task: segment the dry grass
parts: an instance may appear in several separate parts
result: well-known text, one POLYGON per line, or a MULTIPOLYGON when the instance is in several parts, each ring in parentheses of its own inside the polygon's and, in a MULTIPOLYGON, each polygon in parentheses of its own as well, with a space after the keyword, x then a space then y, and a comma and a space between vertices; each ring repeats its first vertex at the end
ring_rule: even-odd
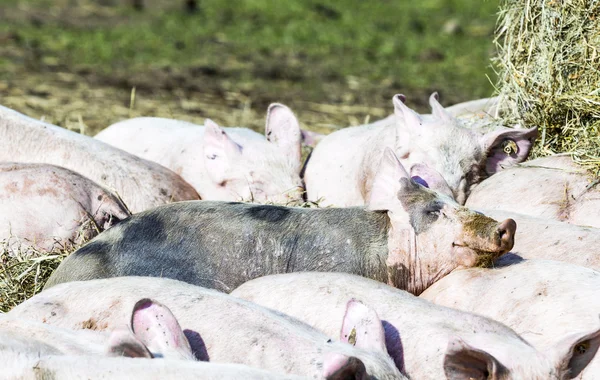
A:
POLYGON ((85 218, 73 241, 55 241, 50 251, 45 251, 35 248, 35 243, 31 244, 14 236, 10 236, 8 239, 0 241, 0 312, 6 312, 41 291, 47 280, 63 259, 83 245, 93 237, 100 233, 100 229, 92 218, 85 218))
POLYGON ((495 61, 499 70, 499 80, 498 89, 501 97, 500 106, 506 118, 511 121, 521 121, 530 126, 537 125, 540 129, 540 137, 534 151, 534 157, 563 152, 570 152, 576 161, 591 169, 596 176, 600 171, 600 32, 600 2, 596 0, 527 0, 503 0, 499 17, 496 40, 500 52, 495 61))
POLYGON ((0 245, 0 311, 7 312, 14 307, 41 291, 45 283, 52 273, 58 266, 63 259, 76 249, 76 247, 72 247, 61 249, 57 249, 51 252, 42 252, 31 248, 15 249, 10 250, 4 245, 0 245))

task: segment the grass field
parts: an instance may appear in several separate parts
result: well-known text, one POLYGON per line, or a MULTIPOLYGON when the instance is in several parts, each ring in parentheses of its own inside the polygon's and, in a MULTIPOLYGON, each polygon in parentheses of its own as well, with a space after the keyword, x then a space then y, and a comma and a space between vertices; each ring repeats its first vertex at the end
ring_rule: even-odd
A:
POLYGON ((231 1, 199 0, 196 12, 185 12, 183 0, 146 0, 144 11, 134 10, 130 0, 5 0, 0 3, 0 103, 20 111, 90 135, 115 121, 136 115, 154 115, 180 118, 201 123, 206 116, 224 125, 242 125, 261 130, 267 105, 274 100, 284 102, 296 111, 305 127, 323 132, 381 117, 391 113, 391 95, 400 92, 408 96, 410 105, 424 112, 428 94, 438 90, 445 105, 492 95, 495 78, 488 59, 494 54, 493 37, 498 1, 424 0, 417 2, 381 0, 374 2, 354 0, 265 0, 231 1), (132 105, 132 90, 135 86, 135 100, 132 105))

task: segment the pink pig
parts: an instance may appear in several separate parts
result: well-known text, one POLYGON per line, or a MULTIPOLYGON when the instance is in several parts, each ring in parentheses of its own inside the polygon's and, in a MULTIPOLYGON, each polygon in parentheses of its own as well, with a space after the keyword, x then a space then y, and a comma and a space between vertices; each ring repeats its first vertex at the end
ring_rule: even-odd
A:
POLYGON ((120 221, 131 215, 122 202, 106 188, 79 174, 61 167, 43 164, 13 163, 0 163, 0 243, 10 251, 17 250, 26 250, 28 246, 40 250, 50 251, 55 248, 64 249, 88 240, 120 221))
POLYGON ((61 166, 76 172, 116 192, 131 211, 135 213, 160 205, 178 201, 199 199, 197 192, 177 174, 158 164, 144 160, 91 138, 26 116, 8 108, 0 106, 0 161, 12 161, 32 163, 43 163, 61 166))
POLYGON ((430 97, 432 117, 422 117, 404 104, 405 97, 401 95, 393 96, 395 114, 376 123, 342 129, 327 136, 317 145, 308 162, 304 177, 309 201, 320 201, 320 205, 353 206, 364 205, 369 198, 373 181, 385 148, 391 147, 411 176, 416 177, 433 189, 438 189, 436 183, 429 178, 428 171, 433 170, 438 171, 449 185, 452 195, 460 204, 464 204, 472 186, 506 166, 514 165, 526 159, 533 142, 537 135, 537 129, 514 129, 502 127, 485 133, 464 126, 441 106, 435 93, 430 97), (505 151, 507 145, 516 146, 515 151, 507 155, 505 151))
POLYGON ((282 104, 271 104, 268 109, 265 137, 247 128, 222 128, 208 118, 203 126, 178 120, 149 117, 142 117, 122 121, 108 127, 99 133, 95 138, 143 158, 154 161, 169 168, 179 174, 195 188, 203 200, 255 201, 260 203, 273 202, 284 204, 302 199, 303 185, 300 175, 301 165, 301 142, 303 138, 298 121, 290 109, 282 104))

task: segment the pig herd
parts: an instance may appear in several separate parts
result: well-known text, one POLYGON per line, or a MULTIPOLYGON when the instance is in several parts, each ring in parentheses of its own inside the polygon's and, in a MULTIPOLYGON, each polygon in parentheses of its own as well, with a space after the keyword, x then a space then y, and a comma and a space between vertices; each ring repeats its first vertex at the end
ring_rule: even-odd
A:
POLYGON ((0 247, 7 256, 75 249, 50 276, 43 291, 0 316, 0 379, 381 379, 600 379, 600 270, 600 194, 593 179, 566 154, 526 161, 537 135, 537 128, 505 127, 489 115, 496 112, 496 99, 485 99, 443 108, 434 92, 429 99, 432 114, 419 114, 408 107, 404 95, 393 96, 393 114, 375 123, 341 129, 326 136, 303 130, 291 109, 277 102, 268 106, 264 136, 246 128, 221 127, 207 118, 203 126, 173 119, 142 117, 117 122, 92 138, 28 117, 0 105, 0 247), (303 144, 314 148, 306 160, 301 159, 303 144))

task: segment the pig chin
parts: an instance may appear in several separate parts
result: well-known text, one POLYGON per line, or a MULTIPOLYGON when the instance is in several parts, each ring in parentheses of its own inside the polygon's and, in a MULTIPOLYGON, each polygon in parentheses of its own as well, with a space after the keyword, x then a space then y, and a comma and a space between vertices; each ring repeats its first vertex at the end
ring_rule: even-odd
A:
POLYGON ((454 243, 453 244, 453 256, 458 264, 457 269, 461 269, 475 267, 491 267, 492 263, 501 256, 509 251, 511 249, 501 249, 493 251, 487 251, 473 248, 454 243))

